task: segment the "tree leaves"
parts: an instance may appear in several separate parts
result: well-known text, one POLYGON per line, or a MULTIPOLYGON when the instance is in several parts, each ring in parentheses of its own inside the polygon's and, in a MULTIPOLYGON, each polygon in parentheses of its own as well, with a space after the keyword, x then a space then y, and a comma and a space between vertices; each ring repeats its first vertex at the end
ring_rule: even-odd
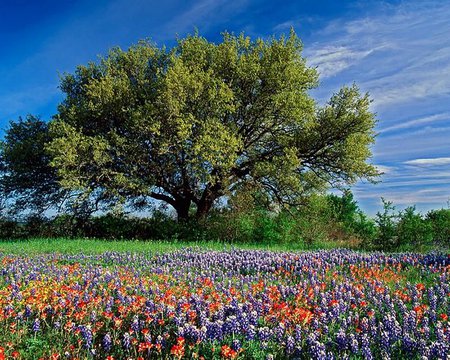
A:
POLYGON ((66 74, 62 79, 61 88, 66 96, 55 119, 54 138, 48 148, 63 185, 68 188, 102 189, 102 193, 130 198, 148 196, 167 201, 185 216, 192 202, 203 217, 217 199, 232 192, 236 185, 245 182, 253 183, 265 190, 272 201, 294 205, 301 203, 301 198, 315 191, 324 189, 326 184, 352 183, 358 178, 371 178, 376 176, 375 168, 367 163, 373 138, 374 116, 369 110, 368 95, 361 96, 356 86, 344 88, 332 97, 325 107, 319 108, 307 91, 318 85, 316 70, 307 67, 301 54, 302 44, 293 31, 288 37, 252 40, 244 35, 223 34, 223 41, 217 45, 196 34, 179 40, 173 49, 159 48, 149 42, 142 42, 125 51, 115 48, 100 62, 78 67, 74 75, 66 74))

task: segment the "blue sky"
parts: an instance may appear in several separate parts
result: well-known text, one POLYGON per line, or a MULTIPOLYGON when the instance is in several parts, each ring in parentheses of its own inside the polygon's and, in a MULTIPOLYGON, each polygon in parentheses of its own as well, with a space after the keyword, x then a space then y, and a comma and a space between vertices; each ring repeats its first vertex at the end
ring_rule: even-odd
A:
POLYGON ((321 74, 321 86, 312 93, 322 103, 343 85, 356 82, 363 91, 368 91, 373 99, 372 109, 377 113, 379 134, 373 150, 374 156, 372 160, 385 173, 378 185, 359 183, 353 189, 363 209, 373 214, 379 209, 381 196, 393 201, 401 208, 414 203, 423 212, 433 208, 446 207, 450 196, 450 34, 450 1, 316 1, 209 0, 189 1, 99 0, 95 1, 73 0, 1 0, 0 5, 0 128, 5 129, 9 121, 30 113, 39 115, 44 119, 50 118, 62 96, 58 89, 59 73, 73 72, 76 66, 95 59, 113 46, 127 47, 140 39, 149 38, 161 45, 172 45, 177 34, 182 36, 198 27, 201 34, 211 40, 219 40, 221 30, 244 32, 253 37, 285 33, 292 25, 304 42, 304 54, 311 66, 316 66, 321 74))

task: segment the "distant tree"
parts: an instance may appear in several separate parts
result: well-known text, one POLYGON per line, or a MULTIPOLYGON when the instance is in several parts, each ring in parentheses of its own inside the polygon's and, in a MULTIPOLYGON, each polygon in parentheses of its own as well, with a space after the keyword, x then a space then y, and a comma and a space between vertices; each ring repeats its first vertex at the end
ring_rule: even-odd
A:
POLYGON ((335 194, 331 194, 327 195, 328 204, 329 204, 333 218, 343 226, 346 231, 355 234, 362 238, 364 244, 371 243, 376 235, 376 225, 374 221, 368 217, 360 208, 352 193, 349 189, 345 189, 341 197, 335 194))
POLYGON ((12 121, 6 131, 4 138, 0 143, 0 192, 4 202, 4 210, 8 210, 12 215, 22 212, 41 214, 51 207, 59 203, 67 192, 58 185, 57 170, 50 165, 50 158, 45 148, 50 141, 49 127, 47 123, 32 115, 28 115, 25 119, 21 118, 16 122, 12 121))
POLYGON ((353 194, 350 190, 346 189, 341 196, 334 194, 328 194, 327 198, 329 205, 336 220, 342 223, 346 227, 352 225, 357 215, 360 210, 358 204, 354 198, 353 194))
POLYGON ((399 220, 397 226, 398 240, 400 244, 416 246, 420 246, 429 243, 433 240, 433 228, 431 224, 423 219, 422 215, 416 211, 416 206, 408 206, 404 211, 400 212, 398 216, 399 220))
POLYGON ((216 200, 231 193, 244 182, 266 193, 270 200, 285 205, 298 205, 305 196, 331 185, 351 184, 359 178, 373 179, 377 174, 376 169, 366 161, 371 157, 370 146, 374 141, 374 114, 369 111, 369 95, 361 95, 356 86, 342 88, 324 107, 318 106, 308 91, 317 85, 317 72, 307 67, 301 54, 302 44, 293 31, 288 38, 251 41, 248 37, 225 33, 221 43, 212 43, 196 34, 179 40, 174 49, 159 48, 148 42, 141 42, 126 51, 116 48, 98 62, 78 67, 74 74, 65 74, 60 86, 65 95, 51 128, 53 139, 48 148, 53 157, 52 165, 58 170, 62 187, 90 192, 101 192, 103 197, 120 201, 138 199, 141 204, 151 197, 173 205, 180 219, 187 219, 192 206, 197 218, 205 218, 216 200))
POLYGON ((431 226, 433 230, 433 239, 434 241, 443 245, 450 248, 450 209, 440 209, 438 210, 432 210, 426 214, 426 220, 431 226))
POLYGON ((397 231, 397 219, 398 215, 393 211, 395 211, 395 207, 392 202, 386 200, 382 197, 383 208, 383 212, 377 212, 376 216, 375 221, 378 227, 378 233, 374 243, 375 248, 382 250, 391 250, 395 248, 398 244, 397 231))

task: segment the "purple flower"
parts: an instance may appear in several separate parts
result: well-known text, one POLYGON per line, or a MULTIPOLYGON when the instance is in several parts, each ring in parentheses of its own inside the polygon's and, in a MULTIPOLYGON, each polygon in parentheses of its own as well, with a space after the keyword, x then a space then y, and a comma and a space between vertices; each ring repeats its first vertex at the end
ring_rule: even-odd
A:
POLYGON ((41 328, 40 325, 40 320, 36 318, 33 323, 32 328, 33 332, 37 333, 38 332, 39 332, 41 328))
POLYGON ((92 346, 93 337, 91 329, 89 325, 85 326, 83 325, 79 327, 81 335, 84 341, 84 346, 86 349, 90 349, 92 346))
POLYGON ((131 342, 130 334, 127 331, 123 336, 122 343, 124 348, 127 350, 130 348, 131 342))
POLYGON ((112 342, 112 341, 111 337, 109 333, 106 333, 103 338, 102 343, 103 349, 108 352, 111 350, 112 342))

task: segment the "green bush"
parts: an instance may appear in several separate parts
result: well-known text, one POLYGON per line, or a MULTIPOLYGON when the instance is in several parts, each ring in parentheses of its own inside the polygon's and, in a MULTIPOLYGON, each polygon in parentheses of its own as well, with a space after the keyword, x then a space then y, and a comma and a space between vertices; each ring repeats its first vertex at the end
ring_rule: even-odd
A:
POLYGON ((438 210, 433 210, 427 213, 426 220, 430 225, 432 229, 433 239, 435 242, 447 248, 450 248, 450 209, 440 209, 438 210))
POLYGON ((394 213, 395 208, 392 202, 387 201, 382 197, 383 208, 383 212, 377 212, 375 221, 377 225, 377 235, 374 239, 372 244, 375 249, 380 250, 387 251, 394 250, 398 246, 397 229, 397 214, 394 213))
POLYGON ((353 194, 348 190, 346 190, 341 197, 333 194, 328 195, 327 198, 335 227, 340 228, 349 236, 355 236, 360 242, 361 246, 366 247, 373 243, 377 234, 377 229, 375 221, 367 217, 359 207, 358 203, 354 199, 353 194))
POLYGON ((423 219, 422 215, 416 212, 415 206, 410 206, 398 214, 397 234, 398 246, 407 246, 420 247, 431 243, 433 239, 433 229, 431 223, 423 219))

